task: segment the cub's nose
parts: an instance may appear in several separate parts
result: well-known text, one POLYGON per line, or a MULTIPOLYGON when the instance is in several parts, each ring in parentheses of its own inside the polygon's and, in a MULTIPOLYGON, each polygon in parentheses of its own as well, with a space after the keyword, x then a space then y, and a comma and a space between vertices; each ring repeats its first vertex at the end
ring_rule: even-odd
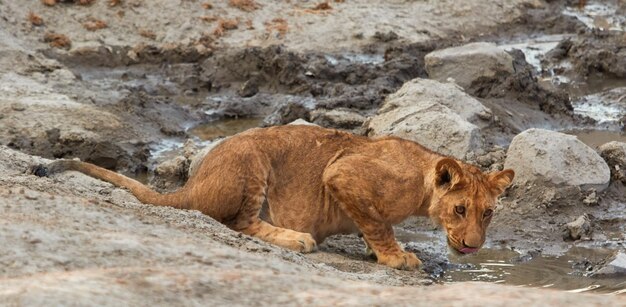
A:
POLYGON ((467 244, 465 240, 462 240, 462 243, 465 248, 479 248, 480 246, 479 244, 473 245, 475 244, 467 244))

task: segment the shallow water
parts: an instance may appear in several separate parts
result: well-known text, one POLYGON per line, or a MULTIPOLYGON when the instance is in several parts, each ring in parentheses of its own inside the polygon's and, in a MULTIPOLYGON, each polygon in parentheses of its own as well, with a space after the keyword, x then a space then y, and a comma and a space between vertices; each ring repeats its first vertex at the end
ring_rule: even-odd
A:
POLYGON ((626 292, 626 276, 617 276, 601 278, 588 276, 589 272, 594 269, 592 263, 596 263, 610 256, 614 251, 598 248, 591 249, 578 247, 571 249, 561 256, 552 256, 538 255, 529 259, 525 259, 515 252, 510 250, 496 249, 484 249, 476 254, 458 257, 455 262, 469 264, 469 268, 455 269, 446 272, 443 278, 444 282, 478 281, 533 287, 551 288, 575 292, 594 292, 620 294, 626 292))
POLYGON ((519 49, 524 53, 526 61, 538 71, 542 70, 541 61, 545 54, 557 46, 559 42, 567 38, 573 37, 573 35, 567 34, 560 34, 556 35, 542 35, 535 37, 517 41, 507 42, 504 44, 500 44, 498 47, 507 51, 510 51, 514 49, 519 49))
POLYGON ((395 229, 396 237, 399 241, 409 245, 416 245, 417 250, 424 250, 423 242, 438 245, 431 251, 446 258, 451 262, 441 274, 431 275, 436 279, 445 283, 475 281, 541 288, 550 288, 575 292, 591 292, 621 294, 626 292, 626 277, 617 275, 603 278, 593 277, 589 274, 599 268, 597 264, 611 256, 616 250, 604 248, 587 248, 577 247, 548 254, 542 254, 538 252, 528 252, 521 254, 513 250, 488 244, 477 253, 468 255, 459 255, 447 251, 445 240, 441 240, 443 235, 438 233, 434 236, 430 232, 395 229))
POLYGON ((590 1, 582 8, 572 7, 568 7, 563 10, 562 14, 576 18, 585 24, 588 28, 604 30, 621 31, 626 31, 626 17, 618 14, 617 13, 618 6, 620 1, 616 4, 615 1, 590 1))
POLYGON ((626 142, 626 133, 620 131, 598 130, 570 130, 568 131, 564 131, 564 133, 577 136, 580 141, 593 148, 597 148, 599 146, 612 141, 626 142))

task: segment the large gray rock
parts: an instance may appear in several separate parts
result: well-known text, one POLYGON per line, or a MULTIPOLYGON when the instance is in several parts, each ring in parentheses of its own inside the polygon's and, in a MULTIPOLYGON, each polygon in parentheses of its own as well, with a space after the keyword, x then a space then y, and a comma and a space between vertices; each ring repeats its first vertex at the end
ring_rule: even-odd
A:
POLYGON ((490 110, 483 105, 476 99, 464 92, 462 88, 453 83, 444 83, 434 80, 417 78, 407 82, 396 92, 388 96, 384 103, 381 107, 379 113, 387 112, 397 108, 408 107, 418 107, 424 110, 439 106, 446 107, 466 120, 475 123, 483 123, 482 120, 491 118, 492 114, 490 110))
POLYGON ((443 109, 434 111, 421 109, 416 107, 410 107, 396 109, 392 111, 384 113, 373 118, 370 122, 369 126, 372 136, 387 135, 391 135, 415 141, 428 148, 444 155, 450 155, 459 159, 464 159, 466 154, 471 151, 477 151, 481 150, 482 144, 482 139, 478 127, 475 125, 466 121, 460 116, 452 111, 443 109))
POLYGON ((598 153, 583 143, 574 136, 552 131, 540 129, 529 129, 516 136, 510 145, 505 163, 505 168, 511 168, 516 172, 515 181, 518 184, 532 183, 537 184, 547 184, 555 186, 579 186, 583 188, 594 188, 599 191, 603 190, 609 185, 610 173, 608 166, 598 153))
POLYGON ((457 86, 453 84, 445 84, 434 80, 414 79, 404 84, 402 88, 388 97, 376 116, 369 121, 368 127, 370 136, 392 135, 415 141, 434 151, 461 159, 470 151, 481 152, 483 143, 478 125, 487 125, 483 120, 491 118, 491 111, 483 106, 480 102, 467 95, 457 86))
POLYGON ((456 47, 439 50, 430 53, 425 56, 425 67, 430 78, 441 81, 449 80, 447 78, 453 78, 457 84, 467 89, 475 81, 481 78, 492 78, 502 74, 506 75, 514 72, 513 63, 513 59, 509 54, 492 43, 478 42, 456 47))
POLYGON ((626 143, 614 141, 601 145, 598 149, 601 156, 606 162, 609 165, 612 179, 618 181, 626 182, 626 143))

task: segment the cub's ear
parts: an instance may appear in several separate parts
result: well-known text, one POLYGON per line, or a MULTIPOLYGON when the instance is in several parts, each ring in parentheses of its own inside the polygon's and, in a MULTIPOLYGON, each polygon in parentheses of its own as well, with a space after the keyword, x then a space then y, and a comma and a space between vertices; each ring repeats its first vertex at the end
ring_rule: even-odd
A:
POLYGON ((497 172, 493 172, 489 174, 489 181, 492 185, 493 191, 498 195, 502 194, 506 188, 510 185, 514 178, 515 174, 512 169, 508 169, 501 171, 497 172))
POLYGON ((445 189, 449 189, 455 186, 461 181, 462 173, 461 167, 459 165, 456 161, 450 158, 441 158, 437 163, 435 168, 436 176, 435 180, 435 184, 438 188, 445 189))

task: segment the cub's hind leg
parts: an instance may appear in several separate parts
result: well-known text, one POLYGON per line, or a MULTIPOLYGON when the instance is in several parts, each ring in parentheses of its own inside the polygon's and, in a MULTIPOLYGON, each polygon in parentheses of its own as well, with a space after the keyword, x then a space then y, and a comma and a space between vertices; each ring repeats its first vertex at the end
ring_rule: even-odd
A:
POLYGON ((256 237, 267 242, 292 250, 305 253, 316 251, 316 242, 311 234, 274 226, 262 220, 260 216, 262 205, 265 199, 265 183, 259 184, 252 184, 248 183, 241 208, 235 219, 228 223, 227 226, 234 230, 239 231, 245 234, 256 237))
POLYGON ((200 168, 188 183, 192 188, 193 197, 197 202, 193 207, 213 217, 232 229, 282 247, 301 252, 312 252, 316 247, 316 243, 311 234, 298 232, 291 230, 274 226, 262 220, 260 216, 268 185, 268 178, 272 167, 270 161, 259 149, 254 139, 243 136, 238 136, 226 141, 213 150, 205 159, 200 168))

